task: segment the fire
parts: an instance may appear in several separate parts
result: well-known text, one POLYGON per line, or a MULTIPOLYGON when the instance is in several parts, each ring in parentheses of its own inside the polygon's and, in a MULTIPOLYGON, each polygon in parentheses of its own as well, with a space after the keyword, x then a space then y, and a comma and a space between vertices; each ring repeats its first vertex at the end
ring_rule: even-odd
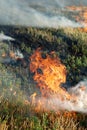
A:
POLYGON ((65 8, 68 9, 70 11, 74 11, 78 12, 78 15, 74 15, 73 18, 82 25, 82 27, 78 29, 83 32, 87 32, 87 6, 69 6, 65 8))
POLYGON ((72 112, 67 112, 65 111, 64 114, 66 116, 72 117, 72 114, 75 118, 75 114, 76 113, 73 111, 78 109, 80 103, 78 99, 79 99, 80 95, 82 98, 81 93, 85 93, 86 87, 83 85, 78 86, 72 89, 70 89, 71 91, 72 92, 68 91, 62 87, 62 83, 65 83, 66 81, 66 67, 61 63, 60 59, 56 56, 54 52, 52 52, 49 54, 44 55, 41 51, 41 49, 38 49, 31 55, 30 60, 30 70, 33 74, 33 78, 40 90, 40 94, 37 94, 36 92, 30 96, 30 104, 35 107, 34 108, 35 112, 42 112, 46 111, 49 112, 51 110, 56 111, 54 112, 60 113, 60 110, 67 110, 71 111, 72 112), (74 106, 76 106, 75 109, 74 108, 74 106), (63 107, 64 105, 64 109, 63 107))
MULTIPOLYGON (((66 67, 61 63, 60 59, 56 57, 54 52, 50 53, 50 55, 48 55, 48 54, 44 56, 41 52, 41 50, 39 49, 37 49, 34 54, 30 57, 31 62, 30 65, 30 71, 34 73, 34 77, 33 77, 36 82, 38 87, 40 88, 41 96, 42 98, 38 100, 37 99, 36 107, 37 105, 36 109, 38 110, 42 109, 42 106, 45 110, 44 106, 45 104, 50 105, 52 105, 52 108, 55 109, 55 106, 53 105, 53 101, 49 100, 48 102, 48 99, 52 98, 56 98, 56 97, 62 100, 67 100, 71 99, 71 97, 69 93, 63 88, 62 89, 61 84, 66 82, 66 67), (42 102, 43 101, 45 102, 42 102)), ((33 102, 35 103, 36 95, 37 94, 33 94, 32 97, 33 102)))
POLYGON ((47 56, 44 58, 43 57, 41 54, 40 50, 37 50, 31 57, 31 61, 30 68, 31 72, 34 72, 35 73, 34 78, 34 79, 37 83, 40 88, 40 90, 43 96, 45 96, 46 93, 48 95, 47 91, 51 91, 55 93, 58 93, 60 90, 61 95, 64 91, 65 93, 65 90, 61 89, 60 85, 62 84, 60 83, 65 83, 66 81, 66 69, 64 65, 63 64, 62 65, 60 61, 57 57, 53 57, 53 54, 49 55, 45 55, 47 56))

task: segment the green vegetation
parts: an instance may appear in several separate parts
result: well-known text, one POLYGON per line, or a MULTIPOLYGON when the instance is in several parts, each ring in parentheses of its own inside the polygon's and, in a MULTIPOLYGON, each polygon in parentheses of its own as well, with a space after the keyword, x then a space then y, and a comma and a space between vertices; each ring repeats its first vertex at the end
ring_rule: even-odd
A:
MULTIPOLYGON (((33 51, 39 47, 41 48, 44 53, 48 53, 48 55, 51 51, 55 51, 56 55, 60 58, 65 65, 67 69, 67 83, 66 81, 67 86, 71 85, 75 85, 77 83, 82 80, 87 79, 87 33, 81 32, 77 29, 69 28, 61 28, 57 29, 43 28, 21 27, 16 27, 2 26, 1 25, 0 30, 16 39, 14 43, 13 41, 12 47, 15 50, 18 46, 25 57, 26 67, 23 67, 21 63, 15 64, 0 64, 0 130, 87 130, 87 114, 85 114, 77 113, 77 117, 76 119, 65 117, 62 115, 60 116, 53 112, 45 113, 35 113, 31 110, 31 106, 24 101, 27 101, 30 95, 35 92, 39 93, 39 91, 36 87, 36 85, 32 79, 32 75, 29 70, 30 55, 32 55, 33 51)), ((0 42, 0 61, 2 60, 1 56, 3 52, 4 53, 8 52, 9 48, 7 43, 0 42)))

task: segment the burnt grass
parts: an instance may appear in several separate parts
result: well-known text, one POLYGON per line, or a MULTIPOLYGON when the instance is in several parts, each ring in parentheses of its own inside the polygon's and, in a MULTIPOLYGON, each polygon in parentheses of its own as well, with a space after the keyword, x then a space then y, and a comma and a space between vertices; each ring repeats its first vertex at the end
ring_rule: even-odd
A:
MULTIPOLYGON (((60 58, 62 63, 66 66, 67 72, 67 80, 65 84, 62 85, 67 89, 67 88, 75 85, 80 81, 86 79, 87 79, 87 33, 81 32, 77 29, 68 28, 60 28, 56 29, 52 28, 39 28, 31 27, 11 26, 0 26, 0 32, 2 32, 6 35, 13 37, 16 40, 11 42, 10 48, 14 48, 14 50, 18 47, 23 54, 24 56, 24 64, 21 60, 15 63, 3 64, 1 62, 0 68, 1 72, 0 73, 4 71, 11 73, 15 75, 15 80, 19 80, 15 83, 19 84, 19 88, 15 87, 13 89, 18 91, 18 94, 15 99, 14 94, 9 96, 13 96, 10 99, 7 95, 5 99, 2 95, 3 94, 4 96, 5 90, 9 93, 9 90, 12 86, 8 87, 8 85, 7 85, 8 89, 3 86, 1 86, 0 91, 1 96, 0 99, 0 126, 1 130, 5 127, 6 130, 19 130, 17 129, 24 130, 56 130, 60 129, 69 130, 67 129, 76 130, 86 130, 87 128, 87 115, 85 114, 77 113, 78 117, 75 121, 75 123, 73 119, 73 126, 72 126, 68 128, 66 126, 59 128, 61 127, 56 127, 56 123, 59 123, 57 118, 53 112, 49 114, 45 113, 37 115, 30 110, 30 106, 28 105, 23 104, 23 100, 27 98, 23 99, 21 98, 21 93, 24 94, 29 95, 36 91, 38 94, 39 92, 38 88, 36 88, 36 84, 33 80, 33 74, 30 72, 29 67, 30 61, 30 57, 34 51, 38 48, 41 48, 42 52, 42 55, 43 59, 46 58, 46 54, 50 54, 51 51, 55 51, 55 54, 60 58)), ((62 122, 60 118, 61 125, 64 124, 65 117, 62 122)), ((72 119, 67 119, 67 123, 66 123, 68 126, 68 122, 72 119)), ((38 72, 42 74, 42 72, 39 68, 38 72)), ((7 41, 3 41, 8 44, 9 42, 7 41)))

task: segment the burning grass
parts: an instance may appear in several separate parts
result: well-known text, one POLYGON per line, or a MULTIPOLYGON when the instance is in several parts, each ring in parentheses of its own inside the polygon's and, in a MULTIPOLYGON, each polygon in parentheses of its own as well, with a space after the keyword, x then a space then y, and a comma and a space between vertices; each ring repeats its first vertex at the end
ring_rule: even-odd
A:
POLYGON ((33 78, 35 82, 36 80, 37 85, 40 89, 41 94, 39 97, 35 92, 32 96, 31 101, 35 107, 35 111, 48 111, 52 110, 57 112, 58 111, 62 110, 77 111, 82 111, 86 112, 87 110, 85 109, 87 101, 87 99, 86 98, 84 102, 84 97, 85 97, 87 93, 86 92, 86 86, 84 84, 80 84, 75 87, 71 88, 72 89, 68 90, 72 92, 70 93, 63 88, 61 84, 66 82, 66 70, 65 66, 61 63, 59 58, 57 56, 56 58, 55 52, 51 52, 49 55, 45 55, 45 59, 43 56, 40 49, 37 49, 32 55, 30 58, 30 69, 33 74, 34 72, 34 74, 33 78))
MULTIPOLYGON (((85 104, 86 95, 85 97, 85 92, 86 88, 84 83, 77 85, 69 91, 64 88, 62 83, 68 82, 69 81, 75 84, 81 80, 79 77, 81 76, 81 79, 84 75, 86 78, 87 56, 87 33, 79 33, 78 30, 71 29, 72 33, 69 29, 61 29, 57 30, 53 29, 42 29, 28 28, 22 30, 16 29, 17 33, 13 30, 14 33, 17 38, 22 37, 18 40, 22 42, 26 42, 18 46, 20 47, 21 51, 28 55, 24 55, 25 59, 29 60, 28 64, 28 68, 26 68, 21 65, 10 65, 12 64, 4 65, 0 64, 0 74, 3 75, 4 73, 4 77, 0 77, 0 126, 1 130, 5 129, 6 130, 12 129, 16 130, 20 129, 29 130, 82 130, 87 130, 87 115, 83 113, 80 113, 87 109, 83 109, 83 101, 85 104), (39 49, 35 49, 41 47, 43 51, 39 49), (85 68, 85 72, 83 74, 83 68, 85 68), (68 78, 66 78, 66 69, 67 73, 68 78), (77 112, 79 109, 83 111, 77 112), (30 63, 30 69, 29 71, 29 65, 30 63), (73 105, 73 107, 68 107, 73 105), (31 69, 32 75, 30 71, 31 69), (72 103, 70 102, 72 99, 72 103), (62 61, 61 63, 60 58, 62 61), (81 105, 80 103, 81 98, 81 105)), ((5 51, 6 46, 0 49, 5 51)))
MULTIPOLYGON (((32 112, 29 105, 28 105, 19 104, 17 105, 13 103, 8 102, 3 100, 1 103, 0 110, 0 130, 4 130, 3 129, 7 130, 11 129, 10 130, 14 129, 13 130, 23 129, 24 130, 59 130, 57 129, 62 130, 86 130, 87 126, 87 115, 83 114, 81 114, 77 113, 77 118, 69 117, 64 115, 64 113, 61 113, 61 115, 58 114, 53 112, 45 113, 47 112, 39 113, 36 114, 32 112)), ((66 112, 67 114, 67 111, 66 112)))
POLYGON ((78 22, 81 23, 82 27, 83 28, 79 28, 80 31, 87 32, 87 6, 81 6, 83 5, 79 6, 73 6, 65 7, 70 11, 78 12, 78 15, 75 16, 74 14, 73 19, 74 19, 78 22))

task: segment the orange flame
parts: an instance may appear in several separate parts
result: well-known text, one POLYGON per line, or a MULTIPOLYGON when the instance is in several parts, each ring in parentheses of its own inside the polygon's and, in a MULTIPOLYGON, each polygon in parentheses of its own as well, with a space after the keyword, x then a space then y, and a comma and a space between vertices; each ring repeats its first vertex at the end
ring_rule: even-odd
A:
POLYGON ((42 58, 40 50, 39 49, 31 56, 30 60, 31 58, 30 70, 35 73, 34 75, 34 79, 38 84, 38 85, 40 88, 40 90, 43 96, 45 96, 46 93, 48 93, 44 91, 47 90, 45 91, 50 90, 55 93, 61 92, 59 93, 63 94, 61 93, 66 91, 62 89, 61 89, 60 85, 62 84, 60 83, 65 83, 66 81, 66 69, 64 65, 63 64, 62 65, 60 61, 57 57, 53 57, 53 54, 49 55, 45 55, 47 56, 44 58, 42 58))
POLYGON ((46 106, 47 107, 51 105, 52 109, 55 110, 56 110, 56 106, 54 105, 52 100, 48 100, 48 99, 57 98, 61 100, 61 101, 68 100, 72 99, 75 100, 75 97, 71 96, 70 95, 65 89, 61 87, 61 83, 65 83, 66 81, 66 67, 61 63, 60 59, 56 57, 54 52, 50 53, 50 55, 48 55, 48 54, 44 56, 41 52, 41 50, 39 49, 37 49, 30 58, 31 62, 30 63, 30 71, 34 73, 34 76, 33 77, 37 84, 40 89, 41 95, 41 99, 36 99, 36 93, 35 93, 31 96, 33 101, 32 100, 33 104, 33 105, 37 106, 35 108, 36 111, 39 111, 43 109, 44 110, 46 110, 46 106))
POLYGON ((34 78, 33 76, 34 80, 38 83, 37 84, 40 88, 41 93, 43 97, 48 97, 52 96, 52 94, 59 96, 59 98, 63 99, 64 98, 68 98, 66 99, 70 98, 70 95, 62 88, 61 87, 61 83, 65 83, 66 81, 66 68, 60 61, 60 59, 55 56, 54 57, 55 53, 53 51, 50 55, 46 55, 44 59, 44 57, 43 54, 42 54, 40 49, 37 49, 34 54, 30 57, 31 61, 30 66, 30 71, 34 73, 34 78))
POLYGON ((80 23, 81 23, 82 27, 78 29, 83 32, 87 32, 87 6, 69 6, 65 8, 69 9, 67 10, 74 11, 78 11, 78 15, 74 15, 73 18, 75 18, 76 21, 80 23))

